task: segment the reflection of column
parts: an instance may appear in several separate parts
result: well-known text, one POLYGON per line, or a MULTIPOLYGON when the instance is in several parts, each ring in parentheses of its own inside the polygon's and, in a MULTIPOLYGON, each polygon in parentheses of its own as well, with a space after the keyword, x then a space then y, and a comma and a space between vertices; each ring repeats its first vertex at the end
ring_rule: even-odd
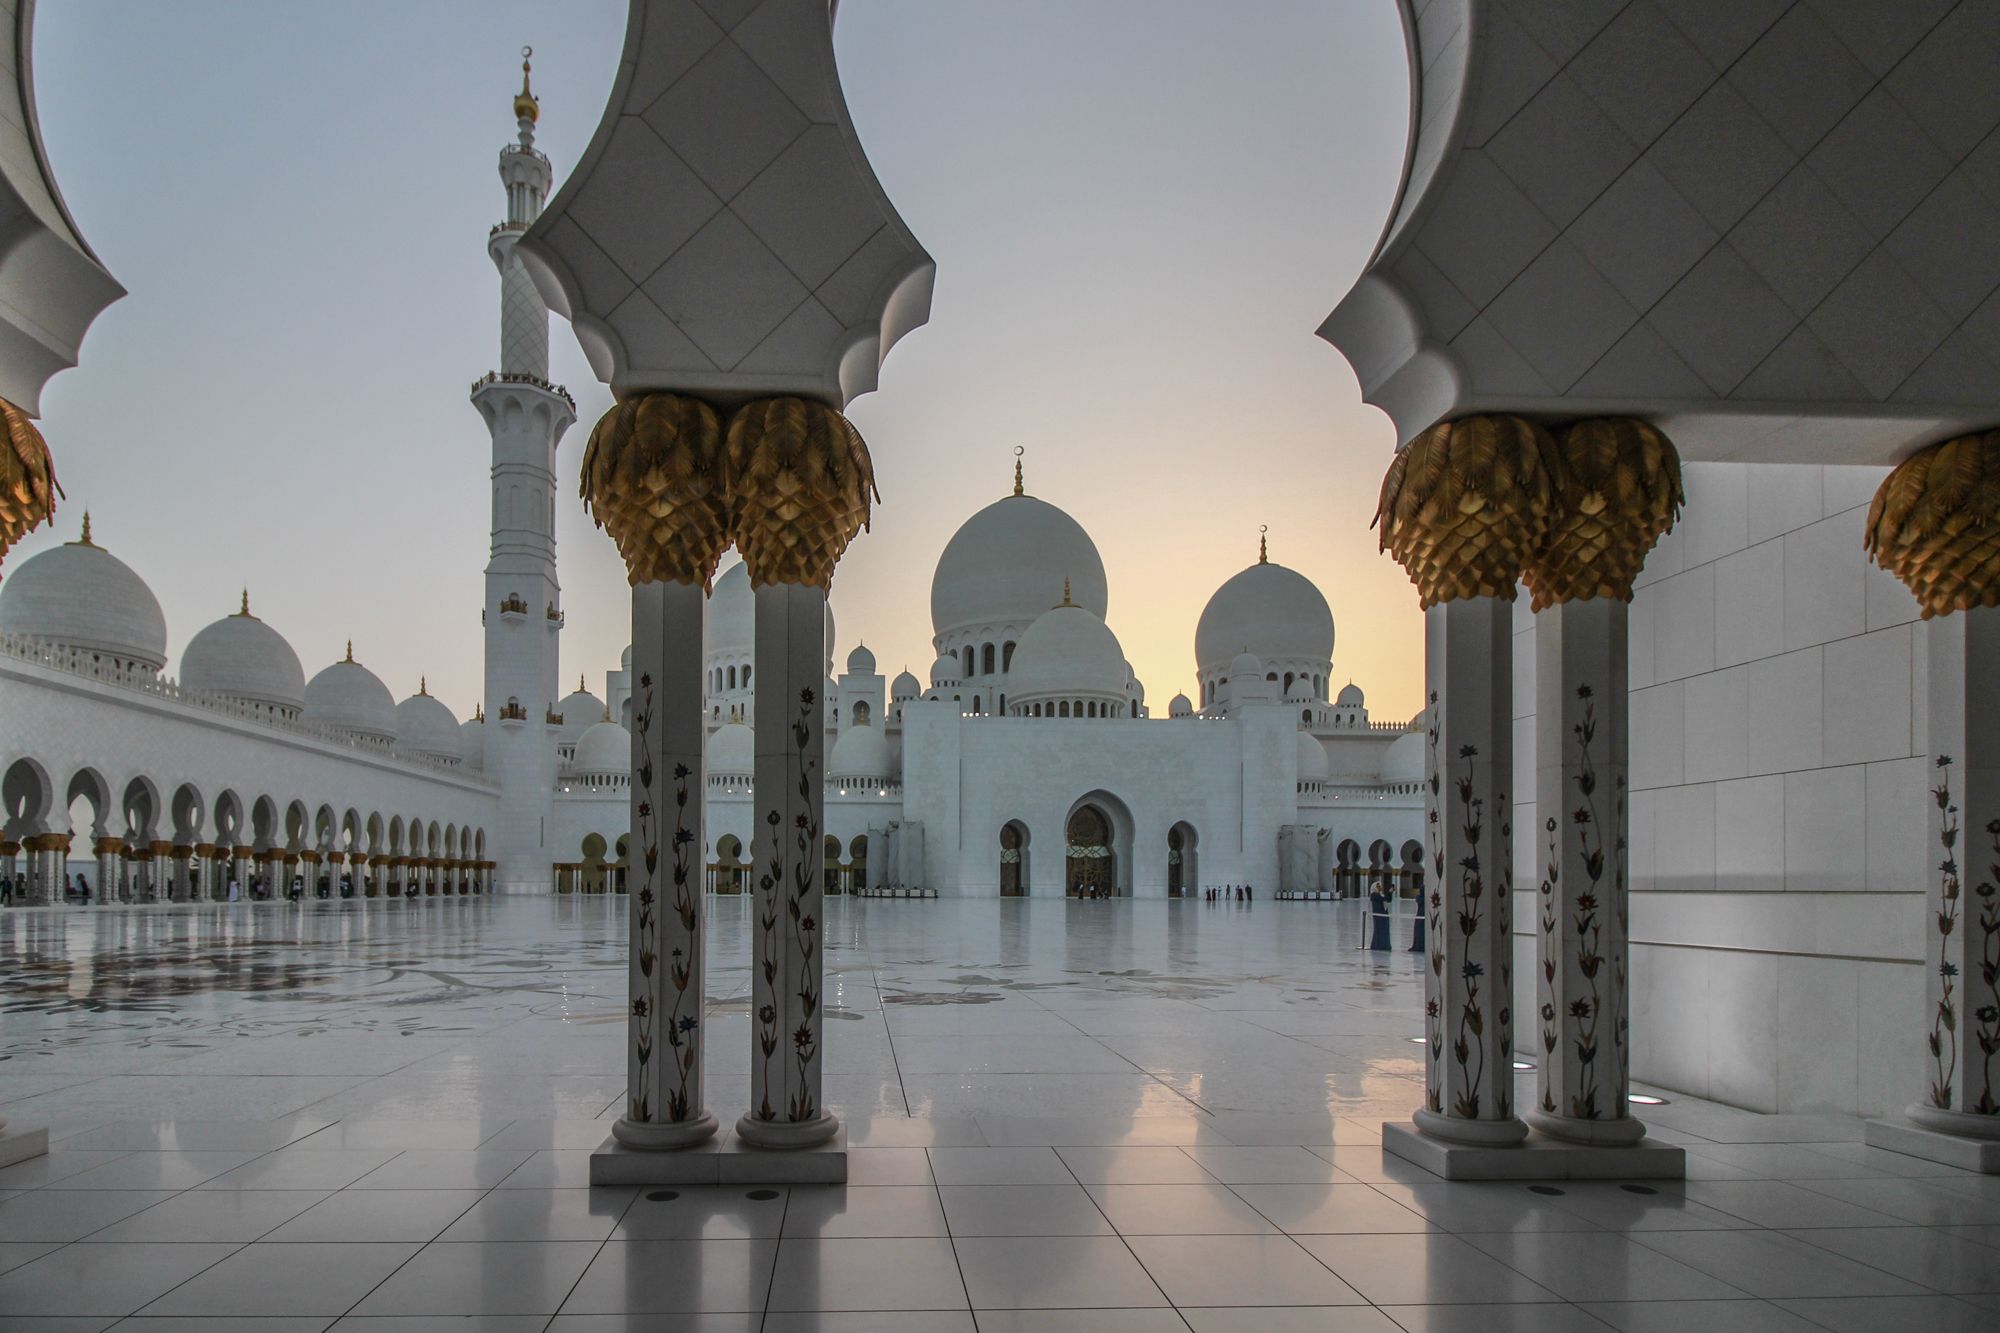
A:
POLYGON ((1921 606, 1928 661, 1927 738, 1931 765, 1927 820, 1931 850, 1925 934, 1927 994, 1922 1033, 1925 1086, 1903 1121, 1871 1121, 1865 1132, 1870 1144, 2000 1175, 2000 710, 1994 707, 1994 684, 2000 672, 2000 430, 1933 445, 1903 463, 1881 485, 1868 516, 1867 543, 1875 561, 1910 586, 1921 606))
POLYGON ((232 849, 231 877, 238 886, 239 898, 248 899, 253 850, 250 845, 235 845, 232 849))
POLYGON ((823 907, 824 679, 826 595, 839 557, 867 520, 874 491, 872 465, 860 436, 838 411, 800 398, 755 401, 737 412, 729 425, 727 448, 736 537, 754 590, 754 704, 757 728, 752 811, 756 891, 753 925, 751 1109, 738 1121, 737 1133, 748 1144, 773 1148, 809 1147, 833 1140, 840 1126, 823 1104, 822 1052, 824 955, 823 907))
POLYGON ((124 845, 122 838, 101 837, 95 840, 93 846, 96 862, 92 902, 101 905, 120 900, 121 851, 124 845))
POLYGON ((1525 574, 1536 614, 1536 805, 1541 827, 1531 833, 1541 869, 1538 890, 1538 1105, 1527 1113, 1530 1124, 1547 1135, 1586 1145, 1630 1145, 1644 1137, 1644 1126, 1629 1114, 1628 971, 1629 967, 1627 606, 1647 552, 1672 524, 1682 501, 1678 459, 1669 440, 1641 421, 1599 419, 1571 425, 1551 457, 1558 504, 1549 542, 1525 574))
POLYGON ((223 895, 216 891, 214 871, 217 849, 215 844, 203 842, 195 845, 193 849, 193 859, 190 866, 190 883, 188 896, 191 901, 215 900, 223 895))
MULTIPOLYGON (((1401 449, 1384 479, 1379 513, 1383 545, 1409 572, 1426 610, 1427 820, 1426 1096, 1413 1118, 1419 1135, 1441 1144, 1499 1148, 1521 1142, 1528 1132, 1513 1107, 1512 699, 1511 616, 1517 581, 1545 537, 1553 497, 1546 463, 1553 443, 1542 428, 1513 417, 1476 417, 1432 427, 1401 449)), ((1425 1152, 1404 1129, 1385 1125, 1384 1147, 1425 1152)))
MULTIPOLYGON (((718 1126, 704 1099, 705 986, 702 869, 704 782, 703 598, 730 535, 720 422, 709 405, 690 397, 657 392, 617 404, 594 426, 583 462, 583 493, 597 521, 610 531, 626 563, 632 590, 630 859, 637 877, 628 894, 628 1092, 625 1113, 612 1127, 619 1144, 640 1149, 686 1148, 710 1140, 718 1126)), ((558 870, 559 889, 570 872, 558 870)))

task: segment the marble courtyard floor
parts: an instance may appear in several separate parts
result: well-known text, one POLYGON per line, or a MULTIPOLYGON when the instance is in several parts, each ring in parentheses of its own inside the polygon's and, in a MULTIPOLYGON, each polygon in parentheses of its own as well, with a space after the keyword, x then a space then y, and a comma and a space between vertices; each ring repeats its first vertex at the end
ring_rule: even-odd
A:
MULTIPOLYGON (((1380 1152, 1380 1121, 1405 1117, 1421 1096, 1420 981, 1414 956, 1359 954, 1353 905, 836 900, 830 903, 826 1100, 850 1128, 852 1179, 846 1187, 585 1189, 587 1160, 623 1099, 624 900, 500 898, 106 909, 31 909, 0 912, 0 1115, 52 1128, 49 1155, 0 1171, 0 1329, 672 1330, 676 1333, 1409 1333, 1467 1330, 1990 1330, 2000 1326, 2000 1182, 1865 1147, 1853 1118, 1755 1115, 1676 1095, 1643 1118, 1690 1153, 1685 1186, 1447 1184, 1380 1152)), ((747 903, 712 898, 708 1106, 727 1123, 748 1104, 747 903)))

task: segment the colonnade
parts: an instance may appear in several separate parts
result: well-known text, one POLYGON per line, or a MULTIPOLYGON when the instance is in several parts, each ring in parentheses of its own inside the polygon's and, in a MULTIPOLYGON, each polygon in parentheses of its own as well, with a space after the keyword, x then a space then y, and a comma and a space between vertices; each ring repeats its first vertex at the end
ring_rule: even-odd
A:
POLYGON ((82 863, 71 855, 72 834, 46 833, 0 842, 0 877, 13 883, 13 906, 61 905, 74 875, 84 874, 90 890, 87 906, 127 903, 228 901, 231 882, 237 885, 240 898, 250 898, 253 882, 264 884, 267 897, 284 898, 295 877, 304 880, 304 896, 313 897, 323 868, 336 894, 342 877, 349 879, 354 897, 461 896, 492 893, 496 861, 452 857, 374 856, 359 852, 272 849, 259 851, 250 846, 101 837, 91 842, 91 861, 82 863))
MULTIPOLYGON (((1679 1153, 1649 1141, 1630 1110, 1627 609, 1646 554, 1674 522, 1684 498, 1673 444, 1642 420, 1593 418, 1553 431, 1519 417, 1487 414, 1437 424, 1402 448, 1385 477, 1378 514, 1383 545, 1410 573, 1426 615, 1426 1092, 1411 1126, 1385 1125, 1384 1147, 1450 1177, 1605 1173, 1604 1151, 1627 1150, 1619 1175, 1680 1175, 1679 1153), (1534 615, 1537 828, 1514 828, 1512 604, 1520 585, 1530 590, 1534 615), (1535 1010, 1515 1014, 1514 927, 1519 912, 1530 912, 1537 944, 1535 1010), (1513 1102, 1517 1031, 1537 1052, 1536 1096, 1524 1110, 1513 1102), (1534 840, 1538 882, 1524 903, 1514 882, 1516 832, 1534 840), (1564 1171, 1560 1148, 1599 1156, 1564 1171), (1537 1137, 1534 1168, 1524 1166, 1531 1126, 1537 1137)), ((1929 894, 1928 1021, 1932 1079, 1908 1114, 1916 1129, 1871 1127, 1871 1142, 2000 1171, 2000 717, 1989 696, 2000 675, 2000 431, 1932 446, 1885 480, 1869 517, 1869 550, 1919 596, 1929 642, 1929 741, 1937 779, 1928 795, 1939 868, 1929 894)))

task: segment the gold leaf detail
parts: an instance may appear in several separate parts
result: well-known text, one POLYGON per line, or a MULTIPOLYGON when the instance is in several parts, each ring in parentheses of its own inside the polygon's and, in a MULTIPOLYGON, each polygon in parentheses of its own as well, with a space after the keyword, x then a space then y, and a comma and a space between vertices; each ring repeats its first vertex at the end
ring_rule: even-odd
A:
POLYGON ((580 493, 598 525, 609 530, 626 563, 630 583, 671 582, 710 587, 717 563, 730 542, 730 506, 723 461, 721 424, 713 409, 697 398, 667 393, 650 393, 615 404, 594 426, 582 462, 580 493))
POLYGON ((1644 421, 1631 418, 1596 418, 1575 422, 1564 430, 1550 460, 1557 503, 1547 542, 1523 574, 1535 612, 1553 604, 1603 597, 1630 602, 1633 583, 1651 549, 1674 524, 1685 499, 1677 451, 1665 435, 1644 421))
POLYGON ((54 514, 56 497, 63 493, 55 477, 52 458, 42 435, 27 415, 6 399, 0 399, 0 429, 4 429, 5 441, 0 443, 0 559, 15 543, 54 514))
POLYGON ((1863 535, 1867 551, 1879 566, 1898 577, 1917 596, 1923 618, 2000 604, 2000 429, 1951 439, 1929 447, 1905 460, 1882 482, 1870 506, 1863 535))
POLYGON ((1384 478, 1376 519, 1381 528, 1380 545, 1408 571, 1425 609, 1448 600, 1483 596, 1513 601, 1517 581, 1543 544, 1555 504, 1548 460, 1555 445, 1545 429, 1524 418, 1489 414, 1440 423, 1419 434, 1399 451, 1384 478))
POLYGON ((753 588, 775 584, 797 584, 828 589, 837 562, 854 536, 870 523, 872 501, 878 499, 869 453, 858 431, 840 412, 824 404, 791 396, 753 401, 738 410, 729 423, 726 444, 736 543, 744 558, 753 588))

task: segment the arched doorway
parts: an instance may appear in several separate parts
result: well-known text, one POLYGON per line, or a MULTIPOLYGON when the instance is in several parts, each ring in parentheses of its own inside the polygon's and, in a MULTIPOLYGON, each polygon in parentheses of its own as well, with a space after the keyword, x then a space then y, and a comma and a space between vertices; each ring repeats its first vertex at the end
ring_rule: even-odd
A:
POLYGON ((1030 834, 1026 825, 1018 820, 1004 824, 1000 834, 999 882, 1001 896, 1027 896, 1031 882, 1029 874, 1029 854, 1030 834))
POLYGON ((716 843, 716 860, 710 871, 713 890, 718 893, 737 894, 742 892, 747 869, 740 861, 742 847, 740 841, 733 835, 725 834, 716 843))
POLYGON ((1424 850, 1422 844, 1414 840, 1407 840, 1400 849, 1400 862, 1397 878, 1401 896, 1421 900, 1424 886, 1423 854, 1424 850))
POLYGON ((868 866, 869 838, 865 835, 857 835, 849 843, 849 860, 848 875, 850 892, 859 892, 867 889, 869 885, 868 866))
POLYGON ((1167 868, 1169 897, 1186 897, 1199 882, 1198 865, 1198 834, 1191 824, 1181 821, 1172 826, 1168 833, 1168 847, 1167 868))
POLYGON ((1111 819, 1107 813, 1094 803, 1086 802, 1078 806, 1070 815, 1066 825, 1065 869, 1065 894, 1072 896, 1087 896, 1116 892, 1118 866, 1111 819))
POLYGON ((841 845, 837 836, 828 835, 824 838, 823 851, 823 892, 828 895, 836 895, 842 893, 841 874, 841 845))

